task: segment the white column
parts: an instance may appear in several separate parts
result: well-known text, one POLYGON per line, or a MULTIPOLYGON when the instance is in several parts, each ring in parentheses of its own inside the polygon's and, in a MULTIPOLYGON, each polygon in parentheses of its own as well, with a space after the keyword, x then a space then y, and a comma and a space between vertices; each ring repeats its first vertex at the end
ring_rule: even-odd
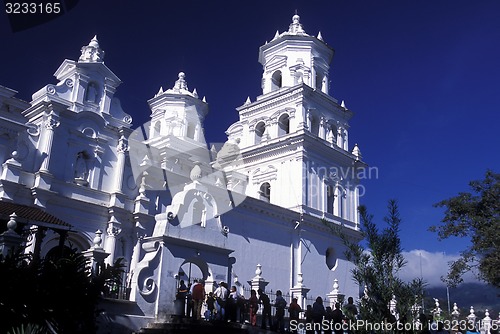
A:
POLYGON ((321 139, 325 139, 326 138, 326 134, 325 127, 326 121, 324 117, 321 117, 319 125, 319 136, 321 139))
POLYGON ((45 172, 49 172, 49 165, 53 141, 54 129, 59 126, 59 117, 55 113, 51 112, 46 117, 43 123, 45 130, 42 135, 41 142, 39 147, 42 157, 42 163, 39 170, 45 172))
POLYGON ((328 94, 329 88, 329 77, 327 73, 325 73, 325 74, 322 81, 322 92, 326 94, 328 94))
POLYGON ((113 170, 114 174, 114 192, 121 192, 122 188, 123 175, 124 171, 125 159, 125 154, 128 149, 127 141, 122 134, 118 142, 117 151, 117 161, 116 166, 113 170))
POLYGON ((321 204, 319 209, 324 212, 327 212, 327 199, 328 195, 327 190, 327 186, 326 182, 327 180, 326 175, 322 175, 324 176, 321 176, 321 204))
MULTIPOLYGON (((352 211, 351 211, 353 206, 352 203, 352 193, 351 189, 346 186, 346 214, 345 218, 348 220, 352 220, 352 211)), ((348 183, 349 185, 349 182, 348 183)))
POLYGON ((301 172, 302 181, 298 183, 302 185, 302 189, 299 189, 300 193, 302 194, 302 198, 300 203, 297 204, 302 205, 308 205, 308 199, 309 193, 308 195, 309 182, 308 178, 309 176, 308 171, 307 160, 304 159, 304 161, 302 161, 301 172))
POLYGON ((341 217, 345 219, 347 219, 347 190, 343 188, 342 188, 340 192, 341 196, 341 217))
POLYGON ((356 228, 360 227, 359 226, 359 215, 358 211, 359 201, 359 190, 358 186, 355 186, 354 191, 354 218, 353 220, 356 225, 356 228))
POLYGON ((142 241, 145 236, 144 229, 138 222, 136 225, 136 232, 137 230, 136 237, 136 242, 134 246, 131 260, 130 267, 131 271, 133 271, 139 262, 140 257, 141 247, 142 241))
POLYGON ((195 127, 194 137, 194 141, 195 140, 199 142, 203 142, 204 140, 203 135, 202 137, 203 132, 201 130, 201 126, 199 122, 198 121, 195 127))
POLYGON ((344 150, 348 150, 349 149, 348 144, 348 132, 345 128, 344 130, 343 135, 343 146, 344 150))
POLYGON ((337 129, 337 144, 340 148, 344 148, 344 143, 343 128, 339 126, 337 129))
POLYGON ((113 215, 108 223, 108 226, 106 230, 107 234, 107 237, 105 241, 105 251, 110 254, 106 259, 105 263, 111 265, 114 263, 115 257, 116 239, 118 235, 119 235, 121 231, 120 224, 113 215))
POLYGON ((309 86, 313 88, 314 89, 318 89, 318 87, 316 87, 316 70, 314 66, 314 60, 312 60, 311 63, 311 74, 309 80, 309 86))
POLYGON ((336 216, 340 216, 341 210, 341 192, 339 188, 339 185, 336 185, 334 191, 334 207, 333 214, 336 216))

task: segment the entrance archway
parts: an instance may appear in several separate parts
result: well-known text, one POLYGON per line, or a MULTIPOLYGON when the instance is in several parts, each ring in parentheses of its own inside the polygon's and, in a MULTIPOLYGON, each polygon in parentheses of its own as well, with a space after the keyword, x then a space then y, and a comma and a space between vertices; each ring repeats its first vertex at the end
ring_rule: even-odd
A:
POLYGON ((188 285, 194 281, 194 279, 202 279, 205 281, 212 281, 212 274, 206 262, 200 258, 196 257, 198 258, 187 259, 183 262, 179 268, 178 273, 178 283, 180 280, 184 280, 185 284, 188 285))

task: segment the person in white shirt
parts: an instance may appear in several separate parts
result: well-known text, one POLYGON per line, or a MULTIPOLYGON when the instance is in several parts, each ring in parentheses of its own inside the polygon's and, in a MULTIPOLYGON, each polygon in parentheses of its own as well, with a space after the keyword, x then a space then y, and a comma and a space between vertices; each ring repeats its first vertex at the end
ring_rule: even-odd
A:
POLYGON ((225 308, 226 300, 228 295, 228 291, 224 282, 220 282, 218 287, 214 292, 214 296, 216 299, 217 320, 224 320, 225 318, 225 308))

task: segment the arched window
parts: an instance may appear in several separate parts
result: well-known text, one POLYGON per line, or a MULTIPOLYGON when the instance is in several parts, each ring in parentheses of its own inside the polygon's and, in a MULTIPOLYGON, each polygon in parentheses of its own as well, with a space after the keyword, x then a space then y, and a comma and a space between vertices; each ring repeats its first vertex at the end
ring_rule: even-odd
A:
POLYGON ((265 123, 263 122, 259 122, 255 127, 255 144, 259 144, 261 142, 263 134, 264 134, 265 130, 265 123))
POLYGON ((288 114, 284 114, 280 116, 278 120, 278 135, 284 135, 290 133, 289 124, 289 118, 288 114))
POLYGON ((87 88, 85 100, 88 102, 94 103, 98 104, 99 102, 100 97, 99 96, 99 87, 96 83, 92 82, 90 83, 89 83, 87 88))
POLYGON ((338 131, 336 126, 332 124, 331 124, 329 128, 329 130, 327 136, 327 141, 334 144, 337 144, 337 131, 338 131))
POLYGON ((86 151, 78 152, 74 164, 74 182, 79 185, 88 186, 90 177, 91 165, 91 157, 86 151))
POLYGON ((159 121, 157 121, 154 126, 154 131, 153 135, 154 137, 159 136, 160 136, 161 130, 161 122, 159 121))
POLYGON ((273 91, 277 90, 282 87, 282 74, 280 70, 279 70, 275 72, 274 72, 271 79, 271 91, 273 91))
POLYGON ((269 202, 270 200, 270 185, 267 181, 260 186, 259 195, 259 199, 264 201, 269 202))
POLYGON ((331 270, 335 270, 337 266, 338 262, 338 259, 336 255, 335 249, 331 247, 330 247, 328 248, 327 248, 325 256, 326 264, 330 271, 331 270))
POLYGON ((319 134, 319 120, 315 117, 313 116, 311 119, 310 123, 311 125, 310 132, 314 135, 318 136, 319 134))
POLYGON ((195 134, 195 130, 196 128, 194 124, 190 123, 189 122, 187 129, 186 137, 187 136, 189 138, 194 139, 195 134))
POLYGON ((321 74, 317 73, 316 72, 315 85, 316 90, 318 90, 322 91, 323 81, 323 76, 321 74))

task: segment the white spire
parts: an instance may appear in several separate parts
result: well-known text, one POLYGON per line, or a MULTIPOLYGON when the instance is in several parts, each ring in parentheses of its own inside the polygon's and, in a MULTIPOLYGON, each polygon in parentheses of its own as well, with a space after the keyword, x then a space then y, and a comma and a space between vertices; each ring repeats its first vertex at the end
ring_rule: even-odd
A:
POLYGON ((345 109, 347 109, 345 103, 345 102, 343 99, 341 102, 341 107, 345 109))
POLYGON ((274 40, 278 38, 279 38, 279 31, 277 30, 273 39, 274 40))
POLYGON ((192 93, 194 97, 198 98, 198 96, 196 88, 194 88, 193 93, 192 93))
POLYGON ((352 153, 356 158, 356 160, 362 160, 362 155, 357 143, 354 147, 352 153))
POLYGON ((323 41, 323 38, 321 34, 321 31, 319 31, 317 37, 318 40, 323 41))
POLYGON ((250 97, 248 96, 244 104, 245 105, 252 103, 251 102, 250 97))
POLYGON ((162 85, 159 89, 159 90, 155 97, 161 95, 163 92, 163 88, 162 85))
POLYGON ((98 44, 97 36, 95 35, 87 46, 83 46, 81 50, 81 55, 78 61, 81 62, 87 62, 92 63, 97 62, 101 63, 103 62, 104 54, 105 54, 103 50, 99 47, 99 42, 98 44))

